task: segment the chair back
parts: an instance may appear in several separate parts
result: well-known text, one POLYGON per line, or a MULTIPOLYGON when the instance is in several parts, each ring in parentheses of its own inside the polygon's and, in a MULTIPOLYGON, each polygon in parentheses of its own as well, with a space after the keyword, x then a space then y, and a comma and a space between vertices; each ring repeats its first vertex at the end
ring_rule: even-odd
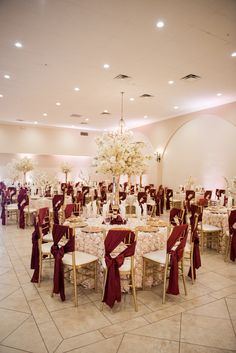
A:
POLYGON ((17 199, 18 203, 19 217, 19 228, 25 229, 25 221, 24 208, 27 206, 29 206, 29 198, 25 190, 26 189, 22 189, 22 190, 21 194, 20 192, 17 199))
POLYGON ((65 205, 64 209, 64 213, 65 219, 70 218, 73 213, 75 206, 73 203, 71 204, 69 204, 65 205))
POLYGON ((58 213, 61 207, 64 203, 64 195, 62 194, 58 194, 60 195, 54 195, 53 199, 52 200, 53 210, 54 224, 59 224, 59 217, 58 213))
POLYGON ((231 242, 230 255, 230 259, 233 261, 235 261, 236 257, 236 209, 232 210, 231 211, 228 219, 229 227, 229 233, 231 237, 231 242))
POLYGON ((105 260, 107 268, 107 272, 105 288, 103 297, 102 301, 111 307, 113 307, 114 303, 121 300, 121 295, 120 276, 119 269, 124 262, 125 257, 131 257, 131 271, 133 271, 134 263, 134 259, 133 257, 135 252, 136 242, 137 233, 135 233, 129 229, 123 228, 125 229, 113 229, 109 230, 106 237, 104 242, 105 252, 105 260), (122 243, 124 244, 124 250, 120 252, 117 256, 113 257, 111 256, 112 252, 122 243))
POLYGON ((166 192, 166 210, 170 210, 170 198, 174 197, 173 196, 173 189, 167 189, 166 192))
POLYGON ((222 194, 225 194, 225 190, 223 189, 216 189, 216 195, 219 201, 219 197, 220 198, 222 194))
POLYGON ((211 199, 212 195, 212 190, 206 190, 204 194, 204 199, 209 200, 211 199))
POLYGON ((127 195, 126 196, 126 192, 124 192, 120 191, 119 194, 119 201, 124 201, 125 200, 127 195))

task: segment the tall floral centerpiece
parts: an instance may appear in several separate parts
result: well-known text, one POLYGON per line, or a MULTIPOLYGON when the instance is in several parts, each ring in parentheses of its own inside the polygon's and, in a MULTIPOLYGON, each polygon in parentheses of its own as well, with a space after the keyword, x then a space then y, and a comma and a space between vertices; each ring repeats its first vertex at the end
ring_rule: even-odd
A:
POLYGON ((71 171, 72 170, 72 166, 67 162, 63 162, 61 165, 61 170, 65 175, 65 180, 66 184, 68 180, 68 175, 71 171))
POLYGON ((16 170, 23 173, 23 183, 27 182, 26 181, 26 174, 34 169, 34 164, 33 160, 27 157, 25 157, 20 160, 15 162, 15 166, 16 170))

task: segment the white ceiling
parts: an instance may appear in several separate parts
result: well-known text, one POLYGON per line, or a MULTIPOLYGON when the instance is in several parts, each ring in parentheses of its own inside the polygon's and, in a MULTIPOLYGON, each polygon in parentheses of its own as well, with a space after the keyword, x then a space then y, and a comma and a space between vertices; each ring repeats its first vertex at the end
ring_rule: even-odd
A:
POLYGON ((59 0, 0 0, 0 92, 3 96, 0 100, 0 122, 17 123, 16 119, 22 119, 29 124, 37 121, 39 125, 64 126, 91 129, 114 128, 120 117, 120 92, 124 90, 124 113, 127 126, 134 127, 209 107, 219 105, 236 100, 236 57, 231 57, 231 53, 236 51, 236 0, 59 0), (189 74, 197 74, 202 78, 194 82, 185 82, 179 78, 189 74), (113 80, 119 73, 131 76, 129 80, 113 80), (165 27, 159 30, 155 23, 160 19, 165 21, 165 27), (144 93, 153 94, 153 98, 138 98, 144 93), (15 48, 14 43, 19 41, 23 44, 23 48, 15 48), (82 114, 82 118, 71 118, 70 114, 82 114), (111 114, 106 116, 100 114, 106 108, 111 114), (109 62, 110 67, 107 71, 102 66, 109 62), (87 117, 89 125, 80 125, 87 117), (5 73, 11 76, 10 81, 4 78, 5 73), (169 79, 176 82, 172 85, 168 84, 169 79), (80 87, 80 92, 74 91, 74 87, 80 87), (61 102, 61 106, 57 107, 55 102, 61 102), (174 106, 180 106, 175 111, 174 106), (48 117, 42 116, 46 112, 48 117), (129 101, 132 96, 135 100, 129 101), (222 96, 216 96, 220 92, 222 96))

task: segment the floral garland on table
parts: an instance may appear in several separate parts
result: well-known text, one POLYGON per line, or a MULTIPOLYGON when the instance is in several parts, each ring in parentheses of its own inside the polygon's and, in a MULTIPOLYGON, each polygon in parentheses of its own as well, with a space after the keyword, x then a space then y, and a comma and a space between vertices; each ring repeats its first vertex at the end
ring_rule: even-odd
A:
POLYGON ((142 143, 136 143, 132 141, 132 132, 125 132, 122 134, 118 132, 109 132, 96 139, 96 142, 98 146, 98 150, 97 157, 95 157, 97 164, 97 171, 105 174, 109 174, 114 176, 127 175, 139 175, 143 174, 147 167, 146 161, 151 159, 151 157, 143 154, 142 149, 145 145, 142 143))

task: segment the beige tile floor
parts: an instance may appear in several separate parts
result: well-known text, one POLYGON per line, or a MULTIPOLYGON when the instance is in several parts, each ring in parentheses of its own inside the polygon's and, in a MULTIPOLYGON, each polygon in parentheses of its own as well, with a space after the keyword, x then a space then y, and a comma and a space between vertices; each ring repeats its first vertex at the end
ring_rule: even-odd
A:
POLYGON ((100 312, 100 302, 101 294, 79 287, 79 308, 74 307, 72 286, 66 286, 67 300, 62 303, 58 297, 51 298, 52 275, 53 267, 48 264, 45 268, 43 281, 40 288, 30 282, 31 272, 29 267, 31 250, 31 238, 32 228, 25 230, 18 230, 15 225, 0 227, 0 352, 6 353, 29 352, 35 353, 54 352, 92 353, 96 352, 107 353, 152 353, 156 352, 169 353, 219 353, 236 352, 236 263, 224 263, 222 256, 213 251, 206 252, 202 258, 202 267, 198 272, 197 282, 193 285, 187 280, 188 294, 186 298, 181 285, 181 295, 177 296, 167 295, 167 301, 165 305, 161 305, 162 285, 143 291, 138 291, 139 312, 135 313, 130 295, 123 296, 121 304, 115 306, 112 310, 106 307, 100 312))

